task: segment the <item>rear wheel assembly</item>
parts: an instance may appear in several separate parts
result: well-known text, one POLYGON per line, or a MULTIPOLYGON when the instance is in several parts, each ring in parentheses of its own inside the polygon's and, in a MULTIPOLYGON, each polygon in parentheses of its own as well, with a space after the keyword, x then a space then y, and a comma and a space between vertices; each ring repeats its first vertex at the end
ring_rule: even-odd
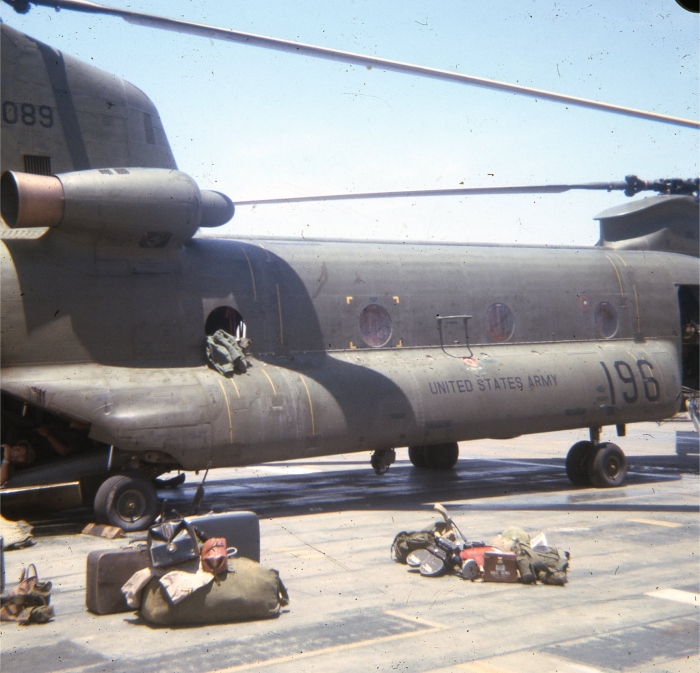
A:
POLYGON ((451 469, 456 465, 459 455, 459 448, 456 442, 436 445, 409 447, 409 459, 414 466, 420 468, 426 468, 436 470, 446 470, 451 469))
POLYGON ((578 486, 587 486, 591 484, 588 471, 588 456, 594 449, 594 444, 590 441, 581 441, 574 444, 568 452, 566 460, 566 474, 573 485, 578 486))
POLYGON ((454 468, 458 460, 459 454, 459 448, 457 442, 449 443, 431 446, 425 448, 425 458, 428 468, 436 470, 446 470, 454 468))
POLYGON ((597 445, 594 451, 589 454, 588 461, 588 473, 591 483, 598 488, 607 488, 620 486, 623 482, 627 474, 626 459, 625 455, 621 448, 615 444, 610 442, 604 442, 597 445))
POLYGON ((425 447, 421 446, 414 446, 408 448, 408 453, 410 461, 413 465, 418 468, 423 469, 427 468, 427 464, 425 458, 425 453, 424 451, 425 447))

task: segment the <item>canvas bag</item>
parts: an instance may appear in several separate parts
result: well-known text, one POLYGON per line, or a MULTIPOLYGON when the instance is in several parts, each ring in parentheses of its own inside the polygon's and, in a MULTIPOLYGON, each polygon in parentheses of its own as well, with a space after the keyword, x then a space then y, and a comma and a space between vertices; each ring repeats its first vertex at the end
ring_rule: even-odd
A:
POLYGON ((207 337, 206 350, 207 361, 211 367, 224 376, 233 376, 235 372, 245 373, 247 369, 245 358, 245 354, 240 344, 234 337, 224 330, 219 329, 212 335, 207 337))
POLYGON ((539 581, 545 584, 563 586, 569 581, 567 576, 570 556, 569 551, 562 552, 557 548, 541 546, 533 548, 526 544, 516 542, 514 551, 517 555, 517 566, 521 583, 532 584, 539 581))
POLYGON ((263 566, 247 558, 229 559, 229 571, 217 577, 213 582, 195 591, 175 606, 169 599, 157 577, 152 579, 143 591, 140 614, 145 621, 158 625, 192 625, 255 620, 278 616, 281 608, 289 603, 289 597, 277 571, 263 566))
POLYGON ((421 549, 426 549, 435 544, 435 533, 432 531, 408 532, 402 531, 396 535, 392 544, 391 551, 392 560, 396 562, 406 564, 407 555, 414 551, 421 549))
POLYGON ((21 624, 38 623, 46 623, 54 617, 53 607, 49 605, 52 586, 51 581, 39 581, 36 565, 32 564, 22 571, 18 585, 10 591, 7 595, 3 595, 0 610, 0 621, 13 621, 21 624))
POLYGON ((152 526, 148 532, 148 550, 150 561, 152 567, 162 567, 180 563, 199 557, 199 543, 194 531, 188 521, 182 520, 169 521, 152 526))

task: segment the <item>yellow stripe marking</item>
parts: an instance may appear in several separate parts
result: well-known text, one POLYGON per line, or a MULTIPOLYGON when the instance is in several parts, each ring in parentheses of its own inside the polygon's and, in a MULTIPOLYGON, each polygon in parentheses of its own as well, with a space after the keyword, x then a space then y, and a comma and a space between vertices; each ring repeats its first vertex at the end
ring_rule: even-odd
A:
POLYGON ((276 284, 277 297, 278 303, 279 324, 280 330, 280 344, 284 346, 283 323, 282 317, 281 298, 280 293, 279 284, 276 284))
POLYGON ((637 518, 629 520, 632 522, 641 523, 645 524, 661 526, 665 527, 674 528, 682 526, 680 523, 663 521, 651 519, 637 518))
POLYGON ((617 278, 620 290, 621 295, 624 295, 624 292, 620 274, 613 260, 607 255, 606 256, 606 257, 614 268, 617 278))
POLYGON ((635 301, 637 321, 637 332, 641 332, 640 314, 637 289, 635 284, 633 284, 633 289, 635 301))
POLYGON ((260 243, 258 243, 258 246, 265 251, 266 255, 268 261, 271 261, 271 258, 269 253, 265 247, 260 243))
POLYGON ((257 296, 256 285, 252 265, 248 256, 244 248, 243 253, 247 261, 249 267, 251 278, 253 289, 253 297, 257 302, 257 296))
POLYGON ((218 382, 221 388, 226 404, 227 411, 228 415, 229 425, 229 440, 232 445, 233 439, 232 418, 229 400, 224 387, 223 383, 219 378, 218 382))
POLYGON ((228 380, 231 382, 234 388, 238 398, 240 399, 241 397, 237 384, 235 382, 234 378, 229 378, 228 380))
POLYGON ((484 662, 477 662, 471 662, 459 665, 454 670, 458 672, 469 673, 514 673, 513 669, 506 669, 484 662))
POLYGON ((410 615, 406 615, 399 612, 390 610, 387 610, 383 612, 385 614, 402 619, 408 621, 412 623, 419 623, 434 629, 445 629, 448 627, 444 625, 417 617, 410 615))
POLYGON ((698 606, 698 595, 688 591, 679 590, 677 589, 668 588, 645 593, 645 595, 652 597, 675 601, 691 605, 698 606))
POLYGON ((273 382, 271 378, 264 369, 261 369, 262 372, 268 380, 271 386, 273 392, 273 396, 277 394, 276 389, 273 382))
POLYGON ((352 296, 346 296, 346 304, 348 304, 348 305, 352 302, 353 298, 352 296))
POLYGON ((315 423, 313 406, 312 401, 308 387, 303 376, 301 374, 300 377, 306 391, 310 411, 312 435, 315 435, 315 423))
POLYGON ((624 260, 618 253, 614 252, 611 254, 614 254, 620 261, 624 266, 628 266, 624 260))
POLYGON ((520 652, 443 667, 426 672, 431 673, 529 673, 536 671, 557 671, 561 673, 603 673, 600 669, 564 660, 558 657, 546 654, 542 652, 531 651, 529 652, 520 652))
POLYGON ((392 299, 394 300, 395 304, 399 304, 400 302, 400 297, 398 296, 393 296, 392 299))

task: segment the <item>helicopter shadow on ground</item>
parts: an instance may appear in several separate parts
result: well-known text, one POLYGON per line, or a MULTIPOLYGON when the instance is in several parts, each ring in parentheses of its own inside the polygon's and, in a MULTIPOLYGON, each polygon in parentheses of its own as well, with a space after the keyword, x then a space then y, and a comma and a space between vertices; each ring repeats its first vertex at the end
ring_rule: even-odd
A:
MULTIPOLYGON (((211 472, 199 514, 209 511, 252 510, 262 518, 280 518, 341 511, 417 511, 431 508, 433 502, 447 502, 451 510, 490 511, 577 511, 680 512, 697 512, 697 506, 644 503, 627 499, 625 489, 593 489, 572 487, 566 476, 562 459, 539 459, 507 460, 461 459, 454 470, 439 472, 415 469, 406 461, 399 461, 384 475, 376 476, 365 460, 344 461, 340 470, 337 461, 296 461, 286 464, 293 468, 317 468, 327 466, 328 470, 297 474, 231 478, 217 478, 217 470, 211 472)), ((628 458, 629 473, 625 484, 631 486, 679 480, 685 476, 697 477, 700 473, 700 459, 696 454, 687 456, 658 455, 628 458)), ((49 514, 34 513, 23 517, 34 526, 35 537, 78 533, 95 517, 90 509, 85 509, 49 514)), ((158 489, 159 498, 168 514, 190 515, 198 483, 191 482, 179 487, 158 489)))
MULTIPOLYGON (((397 463, 384 475, 378 476, 364 463, 356 468, 301 474, 218 480, 206 485, 202 510, 250 509, 262 517, 287 517, 343 510, 387 510, 410 511, 437 502, 466 501, 468 509, 545 510, 581 511, 616 508, 631 511, 697 511, 697 507, 682 505, 658 505, 626 501, 625 489, 594 489, 573 487, 567 479, 562 459, 527 460, 527 464, 508 461, 472 459, 460 461, 455 469, 443 472, 416 469, 408 464, 397 463)), ((647 456, 629 459, 627 485, 653 484, 662 481, 679 480, 685 475, 697 476, 700 472, 698 456, 647 456)), ((178 511, 187 509, 197 485, 182 486, 176 493, 159 493, 178 511)))

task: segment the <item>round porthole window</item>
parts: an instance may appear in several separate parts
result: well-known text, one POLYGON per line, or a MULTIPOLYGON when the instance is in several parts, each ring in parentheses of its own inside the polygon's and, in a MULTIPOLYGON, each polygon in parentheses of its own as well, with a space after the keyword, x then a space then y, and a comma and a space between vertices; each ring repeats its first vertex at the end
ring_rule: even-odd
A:
POLYGON ((487 331, 492 340, 498 342, 502 342, 506 341, 512 336, 514 328, 514 317, 510 308, 506 305, 502 303, 496 303, 489 307, 486 314, 486 323, 487 331))
POLYGON ((371 347, 380 347, 385 345, 391 337, 392 331, 392 322, 389 313, 381 306, 377 304, 371 304, 364 308, 360 315, 360 331, 362 338, 367 345, 371 347))
POLYGON ((601 302, 596 307, 594 313, 595 326, 598 334, 603 338, 610 338, 614 336, 618 328, 618 319, 617 312, 614 306, 607 302, 601 302))

